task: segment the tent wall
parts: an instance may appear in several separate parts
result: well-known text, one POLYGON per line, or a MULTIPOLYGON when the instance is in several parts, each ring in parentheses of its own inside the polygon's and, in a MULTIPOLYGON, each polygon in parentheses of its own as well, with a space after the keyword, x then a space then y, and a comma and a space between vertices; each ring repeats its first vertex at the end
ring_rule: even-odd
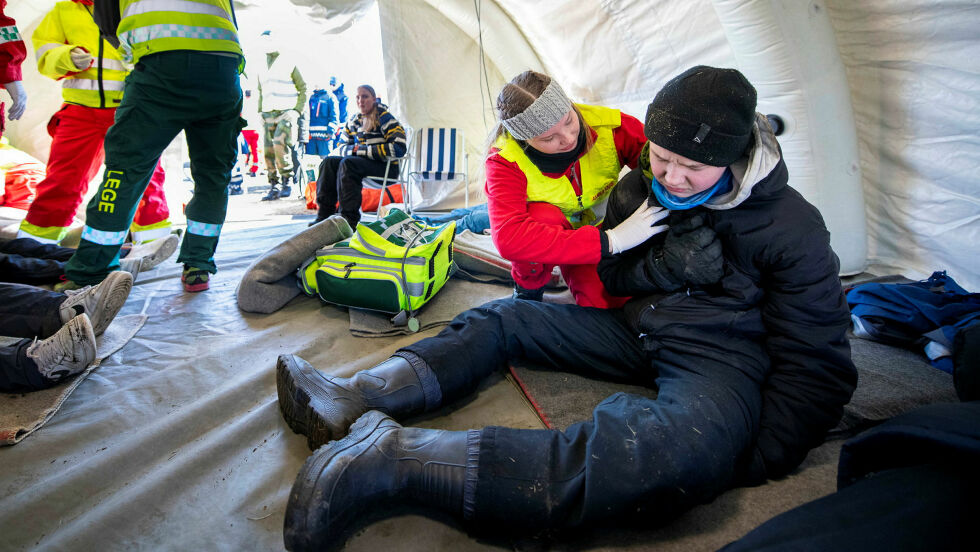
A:
POLYGON ((898 272, 914 278, 921 278, 936 270, 947 270, 965 288, 980 292, 980 196, 977 176, 980 171, 980 44, 977 31, 980 26, 980 3, 972 0, 830 0, 828 7, 849 82, 855 114, 866 204, 869 263, 879 273, 898 272))
MULTIPOLYGON (((980 206, 974 176, 980 166, 980 45, 974 29, 980 28, 980 4, 973 0, 819 0, 698 0, 673 2, 476 0, 378 0, 390 105, 406 126, 457 126, 465 130, 470 154, 471 196, 481 193, 483 141, 494 123, 493 102, 501 84, 525 68, 540 69, 556 77, 575 100, 614 106, 639 117, 664 81, 690 65, 699 64, 739 67, 760 89, 760 109, 784 115, 791 126, 781 138, 793 184, 823 211, 846 273, 868 265, 877 272, 897 272, 916 278, 944 268, 967 288, 980 290, 980 206), (846 81, 850 103, 841 99, 841 85, 846 81), (486 68, 481 67, 481 37, 486 68)), ((320 23, 297 28, 296 40, 349 27, 376 0, 237 0, 240 9, 281 11, 290 8, 320 23)), ((25 73, 32 108, 46 102, 52 109, 29 109, 24 119, 11 124, 8 133, 15 144, 43 160, 47 154, 45 123, 58 102, 57 85, 29 70, 34 60, 30 55, 25 73)), ((8 7, 26 36, 55 0, 9 3, 8 7)), ((448 203, 463 201, 461 190, 448 203)))
MULTIPOLYGON (((845 273, 859 272, 865 268, 864 213, 856 139, 848 89, 827 11, 791 0, 775 2, 745 2, 741 0, 702 0, 680 4, 660 2, 641 7, 620 2, 598 1, 568 3, 507 0, 480 3, 480 21, 475 20, 473 3, 465 0, 381 0, 385 62, 398 84, 390 89, 394 105, 401 106, 411 124, 457 126, 465 125, 475 159, 482 159, 482 141, 493 123, 492 103, 502 83, 526 68, 542 70, 558 80, 574 100, 613 106, 639 117, 662 84, 686 67, 698 64, 739 67, 760 90, 759 111, 779 114, 789 123, 781 142, 795 187, 823 212, 845 273), (489 94, 479 72, 481 28, 489 80, 489 94), (815 45, 805 51, 796 47, 794 40, 815 45), (810 124, 823 119, 833 120, 833 125, 810 124)), ((470 186, 481 188, 479 179, 470 186)))

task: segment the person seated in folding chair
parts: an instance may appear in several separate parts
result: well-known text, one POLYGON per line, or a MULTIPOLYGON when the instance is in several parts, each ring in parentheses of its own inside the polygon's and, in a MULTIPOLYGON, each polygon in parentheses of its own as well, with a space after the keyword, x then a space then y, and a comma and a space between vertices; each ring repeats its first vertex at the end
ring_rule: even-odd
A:
MULTIPOLYGON (((339 213, 354 229, 361 218, 362 190, 362 179, 367 176, 384 176, 388 157, 402 157, 407 151, 407 142, 405 132, 398 120, 388 111, 388 107, 379 100, 373 87, 363 84, 357 88, 356 102, 360 112, 346 123, 343 133, 345 142, 339 149, 339 154, 326 157, 320 164, 316 196, 318 210, 315 224, 338 212, 337 204, 339 200, 339 213)), ((396 178, 399 171, 399 162, 392 162, 388 171, 388 177, 396 178)))
POLYGON ((17 283, 0 283, 0 335, 24 338, 12 344, 0 347, 0 392, 16 393, 44 389, 55 385, 88 367, 96 359, 96 337, 104 332, 126 301, 133 285, 133 278, 128 272, 116 271, 111 273, 98 285, 61 293, 17 283))
POLYGON ((634 168, 645 141, 642 125, 636 118, 611 108, 572 103, 559 85, 548 76, 534 71, 525 71, 504 85, 497 98, 496 109, 500 121, 489 137, 486 163, 486 193, 493 240, 501 256, 511 262, 516 298, 541 301, 555 265, 559 266, 572 295, 578 305, 605 308, 621 306, 627 298, 611 297, 599 280, 595 267, 604 252, 618 253, 642 242, 665 227, 652 224, 667 215, 667 211, 652 207, 640 209, 617 230, 601 230, 607 200, 624 165, 634 168))
POLYGON ((609 199, 608 226, 617 231, 641 205, 671 204, 670 229, 617 254, 606 251, 598 265, 599 276, 613 294, 635 296, 621 309, 586 308, 576 305, 503 299, 463 312, 437 335, 402 348, 381 363, 349 378, 328 377, 294 355, 280 355, 277 368, 278 399, 285 422, 315 450, 297 476, 285 510, 285 548, 296 551, 338 546, 349 533, 380 512, 437 510, 477 528, 526 533, 563 530, 611 521, 663 522, 730 489, 787 475, 837 425, 858 381, 846 335, 850 319, 829 234, 818 210, 792 188, 778 143, 764 115, 756 112, 756 90, 738 70, 697 66, 668 81, 647 108, 645 161, 620 181, 609 199), (657 397, 617 392, 596 406, 591 417, 561 431, 492 427, 456 432, 401 426, 397 421, 454 404, 475 392, 483 378, 505 369, 517 358, 546 370, 567 371, 657 388, 657 397))

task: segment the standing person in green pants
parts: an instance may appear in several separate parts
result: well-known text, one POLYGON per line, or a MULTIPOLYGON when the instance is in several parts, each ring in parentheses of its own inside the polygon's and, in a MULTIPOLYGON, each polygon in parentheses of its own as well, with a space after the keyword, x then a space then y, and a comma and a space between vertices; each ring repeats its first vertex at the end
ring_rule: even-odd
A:
POLYGON ((191 0, 194 10, 174 11, 174 3, 164 0, 95 0, 95 17, 104 37, 117 46, 136 67, 126 79, 125 95, 105 139, 105 176, 96 194, 87 206, 86 223, 78 250, 65 266, 67 280, 58 289, 71 289, 100 282, 119 265, 119 253, 139 201, 161 153, 182 129, 187 137, 195 194, 186 207, 187 229, 177 261, 184 264, 182 279, 185 291, 203 291, 209 288, 209 276, 217 271, 213 258, 227 210, 227 190, 236 153, 236 139, 245 122, 241 119, 242 95, 238 76, 245 65, 231 0, 191 0))

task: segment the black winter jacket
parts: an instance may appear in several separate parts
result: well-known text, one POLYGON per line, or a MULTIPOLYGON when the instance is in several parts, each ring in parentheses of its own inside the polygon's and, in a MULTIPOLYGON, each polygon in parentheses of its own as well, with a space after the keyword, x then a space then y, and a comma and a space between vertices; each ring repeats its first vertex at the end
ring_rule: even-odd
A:
MULTIPOLYGON (((829 234, 819 212, 787 183, 788 174, 777 143, 763 117, 758 115, 752 145, 744 158, 733 165, 735 189, 697 208, 670 213, 670 225, 700 212, 722 241, 726 273, 718 284, 666 293, 658 288, 649 272, 650 248, 661 248, 666 234, 658 234, 640 246, 617 255, 606 254, 599 264, 599 276, 611 294, 635 297, 623 308, 633 328, 640 334, 656 365, 658 347, 680 342, 691 354, 726 359, 734 366, 753 367, 744 371, 763 374, 761 419, 755 446, 739 461, 746 485, 785 475, 797 466, 838 422, 857 382, 846 334, 850 316, 838 275, 839 261, 829 245, 829 234)), ((610 197, 605 227, 614 227, 630 215, 643 201, 656 202, 639 167, 622 178, 610 197)))

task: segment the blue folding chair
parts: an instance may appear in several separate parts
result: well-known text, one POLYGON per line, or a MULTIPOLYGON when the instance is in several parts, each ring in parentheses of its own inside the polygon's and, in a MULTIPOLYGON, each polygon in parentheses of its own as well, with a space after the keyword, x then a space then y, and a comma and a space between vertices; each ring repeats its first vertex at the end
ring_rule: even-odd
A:
POLYGON ((406 204, 423 209, 436 205, 451 193, 459 183, 463 183, 465 207, 469 207, 468 178, 468 154, 465 149, 464 136, 462 130, 455 128, 420 128, 415 135, 415 155, 412 168, 408 174, 406 204), (414 200, 410 195, 417 190, 420 197, 414 200))

